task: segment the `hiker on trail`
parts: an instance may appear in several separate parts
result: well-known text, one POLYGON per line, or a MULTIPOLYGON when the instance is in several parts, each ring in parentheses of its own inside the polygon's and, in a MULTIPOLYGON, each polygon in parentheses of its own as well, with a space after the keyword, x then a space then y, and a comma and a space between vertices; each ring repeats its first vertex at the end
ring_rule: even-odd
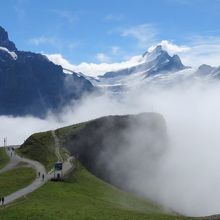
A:
POLYGON ((42 174, 42 181, 44 181, 44 174, 42 174))
POLYGON ((57 174, 57 178, 59 181, 60 177, 60 173, 57 174))
POLYGON ((40 172, 38 172, 38 178, 40 178, 40 172))
POLYGON ((4 197, 1 198, 2 205, 4 205, 4 197))

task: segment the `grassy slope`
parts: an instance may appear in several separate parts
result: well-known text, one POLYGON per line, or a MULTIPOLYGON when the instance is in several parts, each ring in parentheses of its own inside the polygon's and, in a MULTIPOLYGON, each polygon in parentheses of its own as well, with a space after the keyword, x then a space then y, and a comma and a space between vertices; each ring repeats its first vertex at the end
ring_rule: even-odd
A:
POLYGON ((0 175, 0 196, 6 196, 28 185, 36 178, 36 174, 34 170, 31 168, 29 167, 19 166, 14 169, 1 174, 0 175))
POLYGON ((69 134, 73 134, 78 132, 80 130, 84 128, 86 124, 90 122, 90 121, 82 123, 81 123, 65 127, 61 128, 60 128, 55 131, 57 136, 58 136, 61 142, 67 137, 68 137, 69 134))
POLYGON ((54 140, 52 135, 50 131, 46 132, 43 132, 34 134, 29 138, 25 141, 25 142, 21 147, 21 149, 17 151, 18 153, 28 158, 39 161, 40 162, 45 166, 47 170, 49 170, 53 167, 54 163, 57 159, 54 148, 54 140), (25 147, 22 146, 26 145, 25 146, 25 147))
POLYGON ((9 161, 9 158, 4 148, 0 148, 0 169, 4 167, 9 161))
MULTIPOLYGON (((77 171, 70 175, 66 181, 62 183, 53 182, 49 182, 39 189, 28 196, 27 199, 20 199, 15 204, 0 211, 0 219, 21 219, 19 218, 28 219, 85 219, 90 220, 95 219, 99 220, 124 219, 176 219, 189 219, 181 216, 172 216, 165 212, 161 207, 157 206, 152 203, 134 196, 128 193, 123 192, 104 182, 94 176, 81 166, 78 166, 77 171)), ((50 132, 44 132, 42 133, 34 134, 26 141, 21 153, 28 157, 39 161, 49 168, 54 160, 56 160, 54 153, 54 143, 50 132)), ((61 143, 71 133, 72 134, 78 131, 84 127, 86 123, 81 123, 56 130, 56 134, 59 138, 61 143)))
MULTIPOLYGON (((54 139, 51 133, 51 131, 47 131, 47 132, 36 133, 30 136, 21 147, 21 148, 16 151, 19 155, 38 161, 44 165, 46 167, 47 171, 51 170, 53 168, 54 164, 57 160, 57 158, 55 154, 55 146, 54 139)), ((68 151, 64 148, 60 148, 60 153, 64 160, 67 158, 68 151)), ((60 129, 59 129, 55 131, 55 132, 58 137, 64 136, 65 132, 65 130, 63 131, 62 129, 61 134, 63 135, 58 135, 60 129)), ((66 132, 68 130, 70 126, 66 128, 66 132)), ((62 138, 60 141, 62 142, 62 138)))
MULTIPOLYGON (((16 150, 17 153, 22 156, 38 161, 44 165, 48 171, 52 169, 54 165, 54 164, 57 160, 57 158, 55 154, 55 146, 54 139, 51 133, 51 131, 46 131, 48 132, 44 132, 36 133, 30 136, 21 147, 21 148, 16 150)), ((56 130, 55 133, 59 139, 62 146, 63 146, 63 140, 67 137, 68 137, 69 133, 73 133, 78 131, 84 127, 86 123, 82 123, 74 125, 73 125, 62 128, 56 130)), ((66 148, 65 150, 65 145, 64 147, 60 149, 61 156, 65 159, 68 152, 66 148)))
POLYGON ((67 178, 64 183, 54 182, 49 182, 39 189, 31 194, 25 199, 21 199, 13 205, 0 209, 0 219, 32 219, 34 220, 39 219, 44 220, 55 219, 70 220, 68 219, 87 220, 107 220, 118 219, 122 220, 161 219, 186 219, 188 218, 167 215, 161 208, 136 197, 130 194, 121 191, 98 179, 81 166, 77 165, 76 171, 67 178))

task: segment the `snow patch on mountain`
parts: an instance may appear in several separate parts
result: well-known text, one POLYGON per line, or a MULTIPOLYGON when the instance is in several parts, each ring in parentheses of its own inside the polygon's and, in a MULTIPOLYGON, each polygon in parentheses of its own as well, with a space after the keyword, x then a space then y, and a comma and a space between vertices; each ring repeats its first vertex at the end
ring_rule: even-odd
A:
POLYGON ((17 55, 15 52, 11 51, 10 52, 7 48, 3 47, 0 46, 0 51, 3 51, 9 54, 12 58, 12 59, 16 60, 18 56, 17 55))
POLYGON ((88 63, 84 62, 78 65, 73 65, 60 54, 45 54, 48 58, 49 60, 58 65, 60 65, 65 69, 67 69, 76 72, 82 72, 88 76, 92 77, 96 77, 100 75, 104 75, 106 72, 111 71, 116 71, 122 69, 131 67, 145 62, 145 59, 140 55, 132 57, 129 60, 116 63, 102 63, 98 64, 94 63, 88 63))

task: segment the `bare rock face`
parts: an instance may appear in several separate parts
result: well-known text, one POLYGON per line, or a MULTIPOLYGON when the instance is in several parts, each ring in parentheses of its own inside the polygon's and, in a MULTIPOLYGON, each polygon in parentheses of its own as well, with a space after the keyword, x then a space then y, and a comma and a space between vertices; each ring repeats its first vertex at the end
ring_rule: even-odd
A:
POLYGON ((8 49, 10 51, 17 51, 17 49, 14 43, 8 39, 8 34, 5 30, 5 29, 0 26, 0 47, 4 47, 8 49))

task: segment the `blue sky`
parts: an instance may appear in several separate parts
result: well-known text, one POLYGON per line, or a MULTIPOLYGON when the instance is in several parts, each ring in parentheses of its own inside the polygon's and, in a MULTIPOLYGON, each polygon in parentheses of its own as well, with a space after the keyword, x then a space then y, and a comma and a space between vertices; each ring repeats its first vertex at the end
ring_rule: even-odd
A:
POLYGON ((105 62, 119 62, 135 55, 144 53, 150 46, 164 40, 168 40, 174 44, 195 47, 197 42, 206 44, 211 40, 219 45, 220 39, 220 0, 123 0, 113 0, 109 1, 99 0, 50 0, 8 0, 0 2, 0 25, 4 27, 9 33, 10 38, 14 41, 20 50, 27 50, 49 54, 61 54, 72 63, 77 64, 84 62, 92 62, 96 63, 105 62))

